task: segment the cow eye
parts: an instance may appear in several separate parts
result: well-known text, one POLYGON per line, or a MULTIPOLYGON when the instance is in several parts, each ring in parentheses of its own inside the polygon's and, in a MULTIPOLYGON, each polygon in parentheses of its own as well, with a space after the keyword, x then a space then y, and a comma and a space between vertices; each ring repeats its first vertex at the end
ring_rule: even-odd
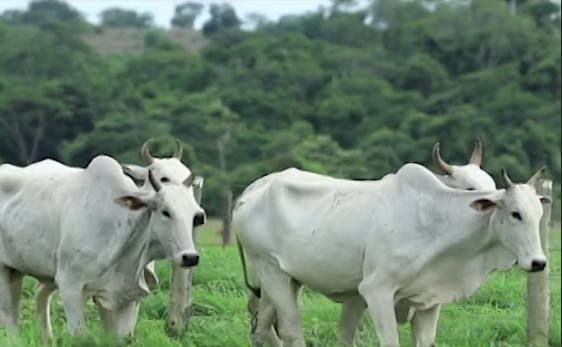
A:
POLYGON ((471 187, 466 190, 468 191, 472 191, 477 190, 473 187, 471 187))
POLYGON ((165 217, 169 218, 170 216, 169 212, 167 210, 163 210, 162 213, 165 217))
POLYGON ((166 177, 162 177, 161 180, 162 183, 169 183, 170 181, 170 179, 166 177))
POLYGON ((511 216, 515 219, 516 219, 520 221, 522 220, 522 217, 520 213, 516 211, 512 211, 514 212, 511 212, 511 216))

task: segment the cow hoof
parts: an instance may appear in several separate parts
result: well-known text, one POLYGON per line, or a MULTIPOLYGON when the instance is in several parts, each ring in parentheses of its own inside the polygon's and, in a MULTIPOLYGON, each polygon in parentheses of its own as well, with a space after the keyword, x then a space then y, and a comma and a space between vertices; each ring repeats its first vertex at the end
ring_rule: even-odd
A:
POLYGON ((166 326, 166 334, 171 337, 176 338, 180 337, 182 335, 183 331, 182 326, 183 324, 178 323, 175 319, 169 320, 166 326))
POLYGON ((126 345, 132 344, 134 339, 133 336, 128 336, 124 338, 123 339, 123 344, 126 345))
POLYGON ((46 345, 50 345, 54 343, 54 337, 52 336, 45 336, 41 339, 42 341, 42 343, 46 345))
POLYGON ((316 341, 308 340, 309 341, 305 341, 307 347, 320 347, 320 343, 319 345, 316 341))

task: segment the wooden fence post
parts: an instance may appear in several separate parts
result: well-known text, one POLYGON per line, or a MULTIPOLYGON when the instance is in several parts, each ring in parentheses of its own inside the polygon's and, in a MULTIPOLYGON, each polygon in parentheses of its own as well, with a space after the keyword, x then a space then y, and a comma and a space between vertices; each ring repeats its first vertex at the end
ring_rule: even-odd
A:
MULTIPOLYGON (((540 224, 540 234, 542 247, 550 263, 543 272, 527 274, 527 307, 528 311, 527 318, 527 338, 529 346, 544 347, 549 346, 549 340, 551 331, 551 291, 550 264, 551 260, 550 253, 551 225, 551 205, 543 206, 544 212, 540 224)), ((548 179, 540 179, 537 183, 536 188, 537 194, 545 196, 552 197, 553 181, 548 179)))
MULTIPOLYGON (((194 280, 194 269, 189 270, 189 277, 187 291, 187 295, 188 305, 185 312, 186 318, 186 326, 193 311, 192 309, 193 297, 192 291, 194 280)), ((195 192, 194 190, 196 200, 199 205, 201 205, 203 189, 204 181, 204 177, 198 176, 194 182, 195 192)), ((193 239, 195 244, 197 245, 197 229, 194 229, 193 234, 193 239)))
POLYGON ((227 246, 232 244, 231 233, 231 228, 232 206, 232 190, 229 189, 224 192, 223 198, 222 219, 222 243, 223 247, 227 246))
MULTIPOLYGON (((180 335, 187 330, 192 311, 192 290, 194 273, 194 269, 184 269, 173 263, 172 264, 172 270, 170 290, 170 302, 168 322, 167 326, 169 334, 180 335)), ((201 201, 204 181, 203 177, 197 176, 194 181, 194 193, 197 203, 201 206, 201 201)), ((193 229, 193 237, 194 243, 197 244, 197 234, 196 229, 193 229)))

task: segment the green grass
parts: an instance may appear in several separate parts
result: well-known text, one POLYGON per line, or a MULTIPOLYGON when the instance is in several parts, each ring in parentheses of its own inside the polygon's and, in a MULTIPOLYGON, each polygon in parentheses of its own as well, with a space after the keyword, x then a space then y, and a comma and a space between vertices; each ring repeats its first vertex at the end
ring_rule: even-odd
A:
MULTIPOLYGON (((170 271, 167 262, 158 262, 158 272, 161 282, 161 287, 142 302, 139 321, 130 347, 249 347, 250 318, 246 308, 247 292, 244 286, 239 261, 235 247, 221 248, 210 244, 219 242, 217 231, 220 225, 212 221, 199 234, 203 261, 196 273, 194 295, 196 306, 195 314, 190 322, 190 329, 182 338, 169 338, 164 331, 167 314, 170 271)), ((493 274, 482 288, 470 299, 444 307, 440 319, 437 342, 439 347, 507 347, 524 346, 526 339, 526 277, 519 269, 493 274)), ((305 290, 301 302, 305 336, 312 346, 333 347, 337 345, 340 306, 305 290)), ((56 346, 73 347, 109 347, 115 345, 111 340, 104 340, 97 314, 91 305, 88 312, 90 335, 73 342, 64 329, 64 315, 59 298, 56 294, 52 304, 52 316, 55 333, 57 337, 56 346)), ((33 302, 34 280, 28 278, 25 285, 22 325, 20 336, 9 338, 0 331, 0 346, 34 347, 43 346, 40 342, 40 329, 33 302)), ((553 334, 551 338, 551 346, 561 346, 560 288, 560 226, 556 228, 553 245, 553 334)), ((360 335, 358 346, 377 346, 371 319, 367 318, 367 327, 360 335)), ((402 347, 412 347, 408 326, 401 326, 402 347)))

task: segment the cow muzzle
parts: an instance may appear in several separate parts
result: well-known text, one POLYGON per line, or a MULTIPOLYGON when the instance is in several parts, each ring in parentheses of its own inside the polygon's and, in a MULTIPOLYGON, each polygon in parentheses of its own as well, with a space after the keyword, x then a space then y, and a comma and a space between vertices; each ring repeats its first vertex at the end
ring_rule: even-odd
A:
POLYGON ((190 268, 198 265, 200 261, 200 257, 199 253, 182 253, 182 254, 178 256, 174 259, 177 264, 182 267, 186 268, 190 268))
POLYGON ((540 259, 536 259, 531 262, 531 264, 530 268, 526 271, 531 273, 544 271, 547 265, 548 264, 546 260, 540 259))

